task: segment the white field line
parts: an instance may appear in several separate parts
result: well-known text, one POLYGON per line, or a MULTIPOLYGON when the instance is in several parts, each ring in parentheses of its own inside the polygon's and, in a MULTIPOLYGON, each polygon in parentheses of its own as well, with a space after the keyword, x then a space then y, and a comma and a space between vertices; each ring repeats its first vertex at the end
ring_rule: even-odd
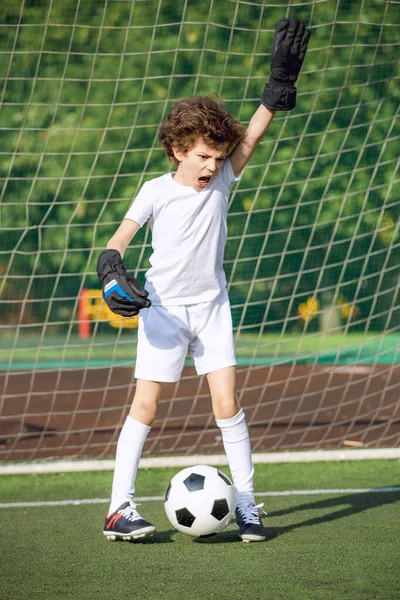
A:
MULTIPOLYGON (((359 494, 376 493, 385 493, 400 492, 400 487, 383 487, 379 488, 351 488, 329 489, 299 490, 273 491, 256 493, 256 497, 298 496, 317 495, 359 494)), ((63 500, 55 501, 20 502, 4 503, 0 503, 0 509, 15 508, 33 508, 55 506, 68 506, 73 505, 77 506, 95 504, 109 504, 110 498, 95 498, 93 499, 63 500)), ((164 501, 164 496, 142 496, 134 499, 137 503, 153 501, 164 501)))
MULTIPOLYGON (((400 448, 380 448, 376 449, 370 448, 365 449, 349 448, 336 450, 295 451, 263 453, 255 453, 252 458, 254 464, 291 463, 325 462, 338 461, 393 459, 400 460, 400 448)), ((97 471, 108 471, 114 469, 114 460, 66 460, 56 461, 29 463, 0 464, 0 475, 32 474, 49 473, 97 471)), ((228 465, 226 455, 199 455, 142 458, 139 465, 140 468, 184 467, 198 465, 206 465, 217 466, 228 465)))

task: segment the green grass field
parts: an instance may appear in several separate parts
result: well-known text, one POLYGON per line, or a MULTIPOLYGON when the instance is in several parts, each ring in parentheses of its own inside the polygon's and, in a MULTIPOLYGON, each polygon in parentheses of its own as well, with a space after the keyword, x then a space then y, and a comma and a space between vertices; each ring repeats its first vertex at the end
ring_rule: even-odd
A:
MULTIPOLYGON (((316 332, 305 335, 271 334, 260 336, 250 333, 242 334, 236 342, 236 352, 239 364, 290 364, 294 361, 306 364, 324 363, 331 364, 394 364, 400 362, 400 336, 396 334, 382 336, 380 332, 367 334, 361 333, 348 333, 324 334, 316 332)), ((127 365, 132 364, 136 357, 137 332, 133 330, 124 330, 120 334, 115 331, 108 335, 104 334, 84 340, 75 335, 68 338, 61 336, 49 336, 40 341, 37 337, 20 336, 17 341, 10 337, 0 337, 0 370, 26 369, 57 368, 61 365, 81 368, 85 366, 127 365)), ((188 360, 187 365, 193 364, 188 360)))
MULTIPOLYGON (((0 512, 2 539, 0 582, 1 596, 4 600, 41 599, 101 600, 146 599, 181 600, 242 599, 329 600, 390 600, 399 598, 400 580, 399 512, 400 491, 355 492, 361 489, 400 486, 399 460, 335 463, 257 465, 255 479, 257 492, 278 492, 314 490, 313 494, 288 494, 259 497, 269 514, 264 521, 268 531, 268 540, 262 543, 244 544, 238 538, 233 524, 217 537, 198 542, 173 530, 165 517, 162 500, 148 500, 141 505, 142 514, 157 525, 158 531, 152 540, 133 543, 107 541, 102 534, 103 521, 112 477, 111 472, 47 475, 1 476, 0 512), (78 504, 9 507, 5 503, 44 502, 83 499, 100 499, 92 504, 78 504)), ((170 479, 179 469, 151 469, 138 472, 137 496, 162 496, 170 479)))

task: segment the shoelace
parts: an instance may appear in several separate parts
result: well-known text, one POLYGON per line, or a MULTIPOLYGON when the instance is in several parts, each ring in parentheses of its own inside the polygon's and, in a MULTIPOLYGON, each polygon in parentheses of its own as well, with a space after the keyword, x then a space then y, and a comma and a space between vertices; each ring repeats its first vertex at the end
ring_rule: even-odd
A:
POLYGON ((260 524, 260 517, 259 512, 262 511, 264 515, 268 514, 263 510, 264 503, 256 505, 252 503, 246 503, 248 504, 239 505, 237 508, 241 515, 242 519, 246 522, 257 524, 260 524))
POLYGON ((136 509, 136 505, 130 505, 121 511, 118 512, 128 520, 133 522, 142 518, 141 516, 136 509))

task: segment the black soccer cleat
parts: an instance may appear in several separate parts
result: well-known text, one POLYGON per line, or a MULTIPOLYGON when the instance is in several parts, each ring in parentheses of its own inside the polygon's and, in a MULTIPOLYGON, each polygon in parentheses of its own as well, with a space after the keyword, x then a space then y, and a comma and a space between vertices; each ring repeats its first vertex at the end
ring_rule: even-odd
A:
POLYGON ((120 539, 126 541, 130 541, 151 536, 156 530, 155 526, 143 519, 136 509, 136 505, 132 504, 127 500, 114 513, 107 513, 103 533, 107 538, 114 541, 120 539))
POLYGON ((239 537, 245 542, 264 541, 266 538, 266 533, 261 520, 259 508, 261 510, 263 505, 256 505, 254 499, 251 495, 246 495, 240 496, 239 493, 237 498, 236 519, 236 526, 239 530, 239 537))

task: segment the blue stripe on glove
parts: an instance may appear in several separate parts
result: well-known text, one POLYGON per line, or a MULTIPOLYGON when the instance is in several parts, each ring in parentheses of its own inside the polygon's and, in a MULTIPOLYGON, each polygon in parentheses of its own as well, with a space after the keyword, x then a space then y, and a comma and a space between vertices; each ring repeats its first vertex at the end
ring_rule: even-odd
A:
POLYGON ((135 302, 134 298, 133 298, 126 293, 121 287, 116 280, 111 281, 106 287, 104 291, 104 298, 107 298, 111 293, 116 292, 122 297, 130 301, 131 302, 135 302), (114 285, 110 286, 110 283, 114 285))

